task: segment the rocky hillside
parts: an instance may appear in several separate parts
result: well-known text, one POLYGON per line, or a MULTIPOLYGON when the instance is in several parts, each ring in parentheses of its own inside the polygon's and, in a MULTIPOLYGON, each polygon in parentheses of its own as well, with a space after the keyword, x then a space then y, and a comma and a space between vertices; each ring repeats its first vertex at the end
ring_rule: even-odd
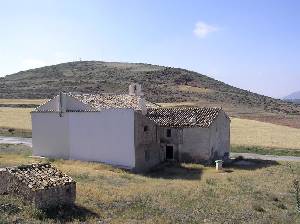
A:
POLYGON ((78 61, 49 66, 20 72, 0 78, 0 98, 49 98, 59 93, 59 91, 65 91, 94 93, 99 92, 122 93, 127 92, 128 85, 133 82, 141 83, 147 99, 156 102, 201 102, 201 105, 219 105, 233 107, 240 107, 254 109, 258 108, 263 111, 274 113, 287 114, 300 114, 300 107, 295 104, 286 102, 257 94, 234 87, 201 74, 183 69, 166 67, 147 64, 125 63, 119 63, 95 61, 78 61))

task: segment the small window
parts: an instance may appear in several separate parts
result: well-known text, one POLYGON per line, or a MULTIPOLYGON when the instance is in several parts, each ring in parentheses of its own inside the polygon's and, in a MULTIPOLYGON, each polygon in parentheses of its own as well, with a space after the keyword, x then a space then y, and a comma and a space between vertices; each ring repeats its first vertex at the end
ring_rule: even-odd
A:
POLYGON ((148 130, 148 126, 144 126, 144 132, 147 132, 148 130))
POLYGON ((167 129, 166 137, 167 135, 167 137, 171 137, 171 129, 167 129))
POLYGON ((145 161, 149 161, 150 159, 150 151, 149 150, 145 150, 145 161))

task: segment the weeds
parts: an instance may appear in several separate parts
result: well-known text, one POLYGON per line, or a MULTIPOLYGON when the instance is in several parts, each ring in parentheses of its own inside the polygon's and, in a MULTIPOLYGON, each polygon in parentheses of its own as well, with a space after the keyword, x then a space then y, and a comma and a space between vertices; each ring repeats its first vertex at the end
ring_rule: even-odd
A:
POLYGON ((288 163, 288 166, 293 179, 292 183, 294 196, 295 198, 296 205, 296 209, 300 214, 300 187, 299 176, 295 171, 295 170, 291 164, 292 163, 288 163))
POLYGON ((258 212, 262 212, 260 213, 265 212, 265 209, 259 205, 257 204, 255 204, 252 206, 253 210, 254 210, 258 212))
MULTIPOLYGON (((21 200, 14 199, 8 195, 0 195, 1 204, 13 204, 21 209, 14 214, 8 214, 14 211, 13 207, 5 206, 5 213, 0 211, 0 223, 15 223, 16 218, 21 223, 103 223, 129 223, 215 223, 219 222, 226 223, 287 223, 299 223, 300 217, 296 211, 291 211, 295 206, 294 197, 287 197, 281 194, 289 191, 290 186, 284 183, 292 183, 293 177, 287 174, 286 163, 270 164, 261 160, 262 165, 257 168, 248 169, 241 167, 231 167, 234 172, 223 174, 217 173, 214 167, 204 166, 197 164, 171 164, 149 175, 132 173, 98 163, 64 160, 56 160, 52 163, 77 181, 77 198, 75 207, 59 207, 46 210, 36 210, 30 205, 23 204, 21 200)), ((0 167, 29 163, 33 159, 21 154, 3 153, 0 159, 0 167)), ((292 163, 296 174, 300 168, 300 163, 292 163)))
POLYGON ((211 185, 216 185, 216 183, 217 183, 215 179, 209 178, 207 179, 206 180, 206 184, 211 185))
POLYGON ((297 206, 297 210, 300 214, 300 187, 299 180, 295 179, 293 182, 293 187, 294 187, 296 202, 297 206))
POLYGON ((16 213, 20 212, 21 209, 16 205, 11 203, 6 203, 8 204, 0 204, 0 212, 5 213, 10 215, 14 214, 18 214, 16 213))

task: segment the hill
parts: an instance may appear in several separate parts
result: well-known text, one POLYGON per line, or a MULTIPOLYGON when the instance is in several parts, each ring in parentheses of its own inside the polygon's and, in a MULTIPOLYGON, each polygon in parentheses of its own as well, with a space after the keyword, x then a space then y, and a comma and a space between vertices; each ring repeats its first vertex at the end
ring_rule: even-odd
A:
POLYGON ((141 83, 147 99, 157 103, 186 102, 182 105, 221 106, 231 113, 235 114, 268 113, 273 114, 296 115, 300 115, 300 106, 295 104, 264 96, 234 87, 204 75, 189 70, 147 64, 135 63, 101 62, 103 61, 79 61, 75 62, 64 63, 20 72, 0 78, 0 98, 50 98, 62 91, 83 92, 93 93, 100 92, 122 93, 127 92, 128 85, 133 82, 141 83))

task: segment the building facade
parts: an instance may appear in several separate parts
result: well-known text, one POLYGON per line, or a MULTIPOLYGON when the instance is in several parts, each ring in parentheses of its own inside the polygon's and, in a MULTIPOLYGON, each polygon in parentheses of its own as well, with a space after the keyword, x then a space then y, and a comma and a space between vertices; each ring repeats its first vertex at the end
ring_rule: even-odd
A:
POLYGON ((155 104, 144 100, 140 86, 130 85, 129 94, 118 95, 104 94, 84 94, 62 93, 39 107, 31 113, 32 121, 33 154, 47 157, 102 162, 137 171, 145 171, 166 160, 173 160, 181 162, 196 162, 209 161, 215 159, 224 158, 229 155, 230 135, 230 120, 223 110, 216 108, 184 108, 176 109, 161 108, 155 104))
POLYGON ((181 162, 210 162, 219 159, 226 159, 229 157, 230 143, 230 119, 222 109, 218 108, 160 108, 156 109, 149 109, 147 116, 156 123, 159 127, 158 133, 161 150, 165 160, 173 160, 181 162))

